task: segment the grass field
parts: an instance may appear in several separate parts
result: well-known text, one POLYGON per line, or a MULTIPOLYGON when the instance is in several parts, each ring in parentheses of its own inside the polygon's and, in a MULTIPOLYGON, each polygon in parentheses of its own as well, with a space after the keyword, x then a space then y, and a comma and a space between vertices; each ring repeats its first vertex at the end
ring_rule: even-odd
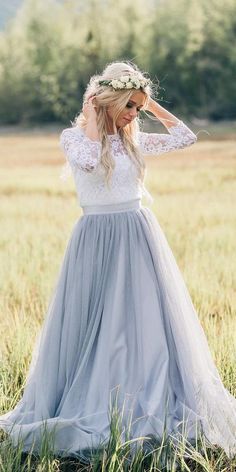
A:
MULTIPOLYGON (((81 214, 76 198, 73 180, 61 181, 60 175, 64 159, 58 143, 59 131, 37 130, 33 132, 13 130, 6 130, 0 137, 1 155, 0 160, 1 176, 1 221, 0 246, 1 255, 0 274, 1 293, 0 336, 1 341, 0 362, 1 393, 0 412, 10 410, 21 397, 24 381, 36 335, 44 318, 49 298, 74 224, 81 214)), ((235 201, 236 179, 236 140, 231 129, 228 134, 199 135, 198 141, 194 146, 157 157, 147 157, 147 167, 146 186, 154 198, 153 206, 142 200, 154 212, 164 231, 181 270, 206 333, 212 353, 226 387, 236 396, 236 266, 235 262, 236 246, 235 230, 236 226, 235 201)), ((0 451, 0 472, 24 470, 50 471, 69 470, 79 470, 78 466, 68 462, 64 463, 45 454, 33 461, 8 447, 7 452, 3 447, 0 451)), ((235 471, 236 460, 230 461, 220 449, 203 455, 198 453, 187 461, 182 458, 181 471, 235 471)), ((108 454, 104 465, 94 466, 93 470, 128 470, 114 449, 108 454)), ((156 459, 145 469, 140 458, 129 470, 176 470, 171 466, 161 469, 156 459)))

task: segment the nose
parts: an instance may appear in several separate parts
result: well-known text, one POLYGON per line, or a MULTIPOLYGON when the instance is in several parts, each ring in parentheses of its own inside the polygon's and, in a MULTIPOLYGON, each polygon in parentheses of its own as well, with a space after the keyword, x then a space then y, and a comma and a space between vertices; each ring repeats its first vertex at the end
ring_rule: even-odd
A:
POLYGON ((138 111, 134 108, 131 110, 130 110, 129 114, 131 118, 132 116, 132 118, 137 116, 138 115, 138 111))

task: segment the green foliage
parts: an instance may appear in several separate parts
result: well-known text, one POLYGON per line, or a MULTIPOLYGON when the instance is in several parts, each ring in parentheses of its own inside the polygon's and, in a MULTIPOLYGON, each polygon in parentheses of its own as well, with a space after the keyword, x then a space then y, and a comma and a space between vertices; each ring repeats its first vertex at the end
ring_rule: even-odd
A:
POLYGON ((160 80, 161 89, 158 97, 167 107, 181 113, 218 120, 223 118, 234 119, 236 115, 236 83, 233 79, 236 73, 235 35, 236 31, 236 5, 234 0, 210 0, 206 2, 202 0, 170 0, 155 2, 148 0, 144 3, 140 0, 135 2, 104 0, 68 0, 60 3, 55 0, 25 0, 23 6, 14 20, 10 22, 0 38, 0 123, 68 121, 73 119, 80 109, 86 85, 91 75, 100 72, 105 64, 113 60, 126 59, 133 60, 144 70, 149 72, 152 78, 160 80))

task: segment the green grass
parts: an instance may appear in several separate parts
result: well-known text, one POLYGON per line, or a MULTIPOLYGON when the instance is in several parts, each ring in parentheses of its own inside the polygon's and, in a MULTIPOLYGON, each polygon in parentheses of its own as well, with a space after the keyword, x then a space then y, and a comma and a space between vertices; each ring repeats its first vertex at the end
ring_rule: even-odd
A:
MULTIPOLYGON (((0 330, 1 347, 0 356, 0 412, 9 411, 21 397, 24 383, 36 335, 42 322, 72 228, 82 213, 77 203, 72 178, 65 182, 59 178, 64 160, 58 144, 58 133, 41 131, 30 133, 26 132, 10 132, 0 137, 1 153, 0 164, 2 176, 0 185, 1 201, 0 215, 2 226, 0 237, 1 262, 0 267, 1 301, 0 330)), ((235 292, 236 282, 235 259, 236 248, 235 227, 235 215, 236 159, 235 142, 231 134, 213 140, 199 139, 198 143, 189 148, 157 157, 147 157, 147 169, 146 186, 154 198, 153 206, 142 200, 155 214, 165 233, 183 275, 207 336, 212 353, 226 387, 236 396, 236 296, 235 292)), ((2 444, 0 451, 0 472, 15 471, 107 470, 111 471, 174 470, 173 462, 178 462, 181 471, 235 471, 236 459, 230 461, 220 449, 208 449, 202 444, 199 452, 182 444, 178 450, 172 450, 171 444, 164 443, 146 457, 142 451, 137 451, 137 455, 130 460, 128 444, 121 446, 119 429, 115 423, 111 440, 102 457, 94 458, 94 463, 88 466, 71 459, 53 457, 45 444, 39 456, 24 454, 20 447, 16 449, 7 442, 2 444)))

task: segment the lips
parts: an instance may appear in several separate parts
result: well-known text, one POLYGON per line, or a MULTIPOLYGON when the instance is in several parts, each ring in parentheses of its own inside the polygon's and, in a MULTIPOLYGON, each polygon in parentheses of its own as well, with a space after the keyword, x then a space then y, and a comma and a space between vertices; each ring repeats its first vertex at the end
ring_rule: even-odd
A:
POLYGON ((129 123, 133 120, 130 120, 125 118, 123 119, 129 123))

